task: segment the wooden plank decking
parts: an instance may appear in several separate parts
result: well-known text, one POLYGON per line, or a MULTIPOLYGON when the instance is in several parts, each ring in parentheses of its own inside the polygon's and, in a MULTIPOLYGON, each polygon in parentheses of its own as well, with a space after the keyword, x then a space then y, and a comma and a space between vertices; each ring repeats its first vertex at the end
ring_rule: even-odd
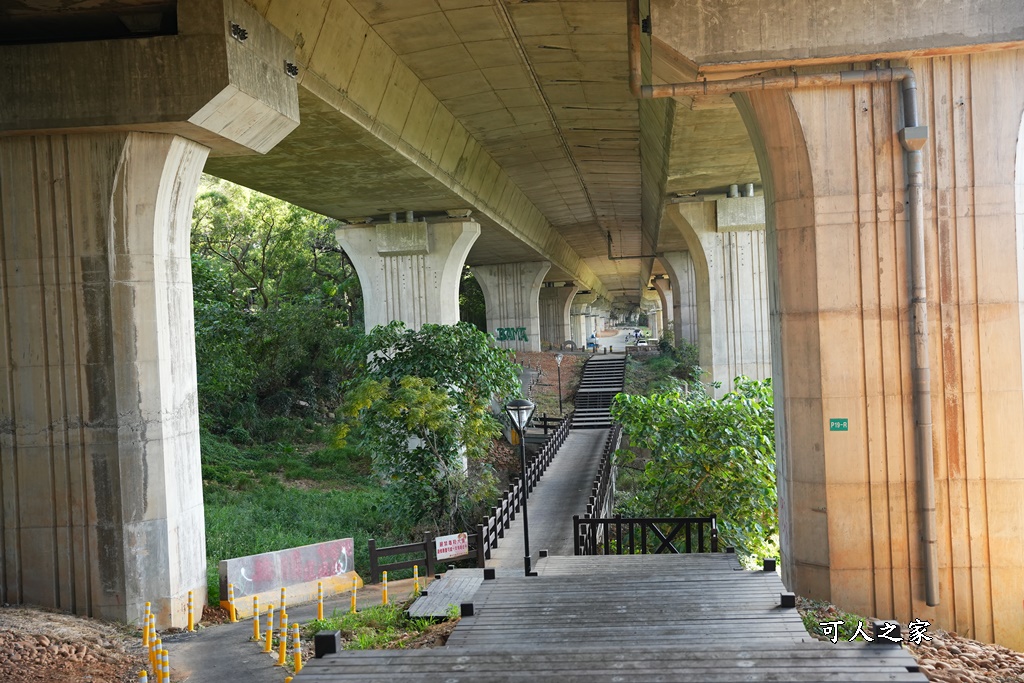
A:
POLYGON ((819 643, 808 636, 795 609, 778 606, 782 585, 775 572, 742 571, 732 554, 550 557, 539 562, 537 577, 505 576, 482 582, 473 599, 475 616, 462 618, 446 647, 426 650, 345 652, 309 662, 295 683, 386 682, 395 683, 432 681, 490 683, 521 681, 557 681, 561 683, 696 681, 719 683, 770 681, 842 681, 926 683, 909 654, 897 646, 819 643))
POLYGON ((450 606, 454 605, 456 609, 464 602, 471 601, 483 581, 482 570, 472 569, 456 569, 448 571, 429 585, 426 594, 417 599, 410 607, 408 612, 411 617, 447 617, 450 606))

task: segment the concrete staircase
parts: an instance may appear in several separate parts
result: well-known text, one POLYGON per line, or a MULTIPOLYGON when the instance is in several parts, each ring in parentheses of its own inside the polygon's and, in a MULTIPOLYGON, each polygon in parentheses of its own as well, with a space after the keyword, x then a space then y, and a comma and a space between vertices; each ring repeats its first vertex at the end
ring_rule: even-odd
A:
POLYGON ((611 426, 609 407, 614 396, 623 390, 624 381, 625 357, 622 353, 591 356, 584 367, 579 388, 574 402, 575 408, 572 429, 605 429, 611 426))

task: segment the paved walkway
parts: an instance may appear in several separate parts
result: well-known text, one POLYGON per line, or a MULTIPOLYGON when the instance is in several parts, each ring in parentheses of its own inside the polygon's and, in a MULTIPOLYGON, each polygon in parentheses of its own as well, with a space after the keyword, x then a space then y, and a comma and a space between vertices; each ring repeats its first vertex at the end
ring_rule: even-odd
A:
MULTIPOLYGON (((175 683, 228 683, 236 681, 251 683, 282 683, 290 671, 276 666, 277 654, 262 653, 262 646, 252 641, 252 622, 250 618, 234 624, 224 624, 203 628, 193 633, 181 632, 173 634, 161 633, 160 637, 167 650, 175 683)), ((316 618, 316 602, 288 606, 289 622, 304 623, 316 618)), ((360 589, 357 599, 359 610, 381 604, 381 584, 373 584, 360 589)), ((389 582, 389 598, 393 601, 404 601, 413 595, 413 579, 389 582)), ((347 611, 350 605, 350 595, 346 593, 325 600, 325 616, 329 616, 336 609, 347 611)), ((421 586, 428 581, 421 577, 421 586)))
MULTIPOLYGON (((602 447, 607 434, 607 429, 572 430, 528 500, 528 511, 531 555, 535 564, 539 550, 546 549, 552 555, 573 555, 572 516, 584 512, 597 471, 602 447)), ((524 553, 522 515, 518 515, 486 564, 495 568, 501 573, 524 570, 524 553)))

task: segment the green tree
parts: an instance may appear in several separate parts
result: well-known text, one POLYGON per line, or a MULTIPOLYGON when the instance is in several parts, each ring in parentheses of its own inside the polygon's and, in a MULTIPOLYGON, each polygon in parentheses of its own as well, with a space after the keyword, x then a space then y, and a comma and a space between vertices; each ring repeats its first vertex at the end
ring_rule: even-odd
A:
POLYGON ((610 410, 613 418, 622 424, 631 448, 650 451, 645 463, 633 450, 620 449, 615 456, 625 466, 643 464, 638 490, 633 498, 622 504, 623 513, 640 516, 702 516, 717 513, 721 539, 748 557, 778 557, 778 529, 775 466, 773 399, 770 380, 756 381, 739 376, 734 390, 718 400, 706 394, 698 382, 689 393, 671 392, 647 396, 617 395, 610 410))
POLYGON ((363 446, 371 452, 375 470, 390 489, 396 513, 442 532, 452 531, 467 523, 477 511, 474 506, 493 491, 493 475, 483 461, 494 438, 500 435, 501 426, 492 409, 492 401, 512 396, 519 391, 518 373, 509 351, 495 347, 490 336, 464 321, 453 326, 425 325, 418 331, 406 329, 401 322, 375 328, 350 350, 348 362, 361 365, 361 380, 354 382, 346 396, 345 419, 338 432, 342 442, 353 427, 360 429, 363 446))

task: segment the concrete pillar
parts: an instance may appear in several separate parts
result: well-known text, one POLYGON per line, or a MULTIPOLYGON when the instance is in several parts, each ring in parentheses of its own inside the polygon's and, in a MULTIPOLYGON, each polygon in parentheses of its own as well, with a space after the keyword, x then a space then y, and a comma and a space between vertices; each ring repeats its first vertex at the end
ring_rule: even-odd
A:
POLYGON ((579 347, 585 347, 586 342, 588 337, 586 316, 589 305, 595 301, 599 295, 592 293, 581 294, 577 293, 573 299, 570 307, 572 324, 572 339, 579 347))
POLYGON ((400 320, 413 330, 427 323, 452 325, 459 321, 459 286, 465 261, 470 249, 480 234, 480 225, 468 219, 442 222, 384 223, 366 226, 344 226, 336 230, 336 237, 355 267, 360 282, 364 304, 364 322, 367 333, 377 326, 400 320))
POLYGON ((500 346, 521 351, 541 351, 539 295, 544 276, 552 265, 548 261, 493 265, 473 266, 472 270, 483 292, 487 313, 488 331, 495 336, 500 346))
POLYGON ((1024 72, 1024 50, 914 59, 921 125, 928 125, 929 140, 924 150, 925 262, 927 280, 933 467, 924 475, 934 477, 939 575, 939 605, 925 605, 912 390, 906 187, 904 157, 897 134, 903 126, 898 83, 750 94, 738 101, 759 156, 767 202, 777 444, 783 576, 789 588, 804 596, 829 599, 855 612, 905 620, 919 618, 976 639, 1024 650, 1024 610, 1020 609, 1024 575, 1024 275, 1024 80, 1009 75, 1024 72))
MULTIPOLYGON (((669 275, 669 285, 671 289, 672 322, 675 344, 680 345, 683 341, 693 344, 699 344, 697 309, 698 286, 690 253, 691 252, 667 252, 661 255, 660 259, 669 275)), ((670 206, 669 213, 675 210, 670 206)))
MULTIPOLYGON (((658 278, 651 281, 661 302, 662 319, 662 329, 664 335, 664 330, 671 329, 675 336, 675 321, 673 288, 670 280, 666 278, 658 278)), ((674 343, 678 343, 678 337, 674 337, 674 343)))
POLYGON ((206 563, 197 399, 190 247, 191 210, 208 148, 167 133, 115 133, 0 137, 0 429, 0 524, 4 534, 0 559, 0 601, 38 604, 117 621, 138 622, 149 600, 161 625, 184 626, 187 592, 193 589, 201 606, 206 594, 206 563))
MULTIPOLYGON (((701 367, 710 373, 710 379, 721 382, 723 393, 731 388, 735 377, 744 375, 761 380, 771 375, 765 236, 763 223, 752 223, 763 216, 763 201, 760 196, 671 206, 666 211, 666 218, 681 232, 689 247, 687 252, 668 254, 663 259, 676 275, 689 272, 692 276, 696 313, 697 340, 701 367)), ((688 317, 681 306, 681 316, 688 317)))
POLYGON ((539 293, 539 298, 541 341, 546 342, 558 349, 564 342, 571 339, 570 308, 578 287, 571 283, 565 285, 553 287, 542 287, 539 293))
POLYGON ((660 338, 662 329, 661 308, 661 299, 656 290, 649 290, 642 291, 641 308, 647 316, 652 343, 656 344, 660 338))

